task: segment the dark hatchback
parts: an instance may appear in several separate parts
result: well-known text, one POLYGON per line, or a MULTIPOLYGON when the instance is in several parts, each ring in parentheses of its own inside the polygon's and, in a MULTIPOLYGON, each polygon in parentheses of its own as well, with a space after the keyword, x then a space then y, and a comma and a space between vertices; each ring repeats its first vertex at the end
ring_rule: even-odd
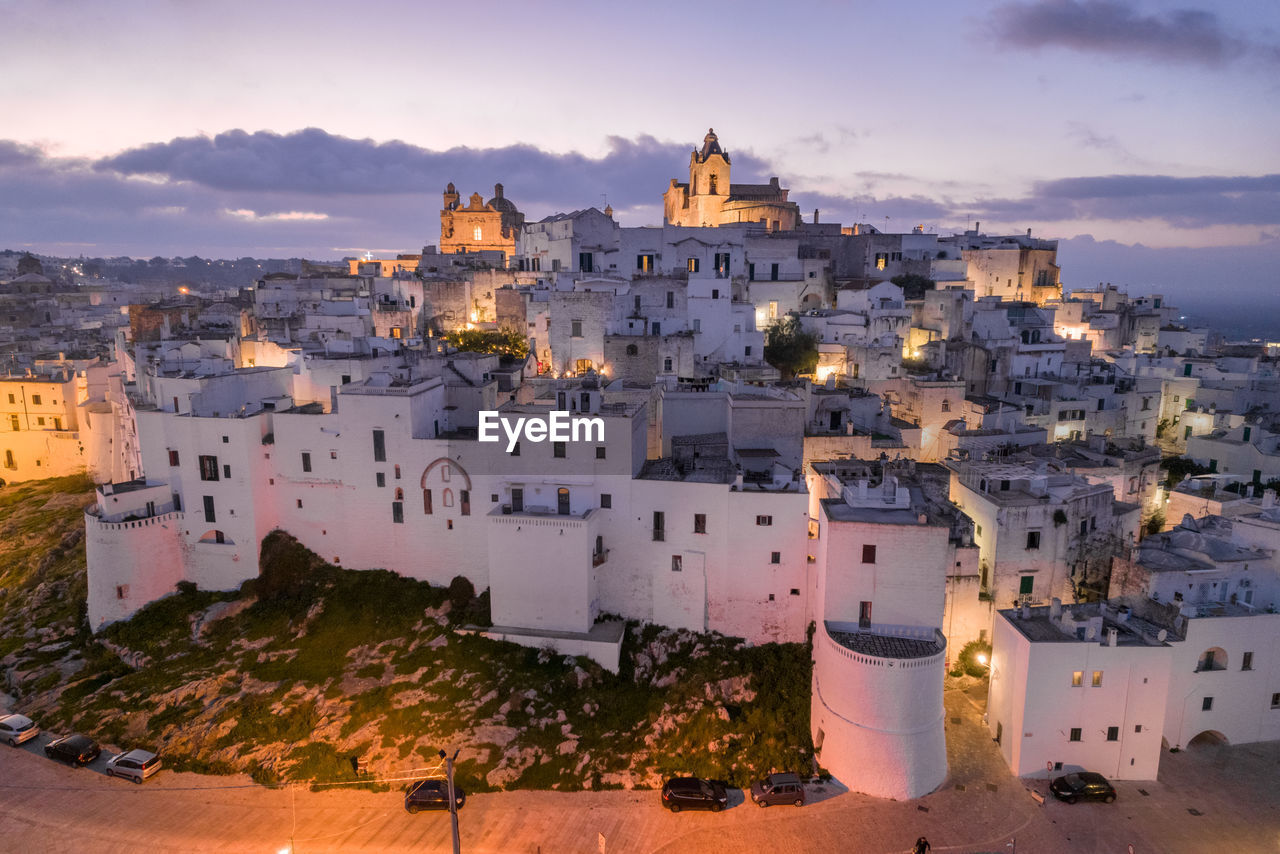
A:
POLYGON ((97 742, 83 735, 69 735, 52 741, 43 748, 49 758, 57 759, 79 766, 87 765, 94 761, 102 752, 97 742))
POLYGON ((719 782, 690 777, 673 778, 665 782, 661 791, 661 804, 673 813, 685 809, 701 809, 719 812, 728 806, 728 796, 725 786, 719 782))
POLYGON ((1109 804, 1116 799, 1116 792, 1109 782, 1101 775, 1093 772, 1079 772, 1065 775, 1053 780, 1050 787, 1053 794, 1058 798, 1068 803, 1074 803, 1078 800, 1099 800, 1109 804))
MULTIPOLYGON (((434 779, 427 779, 415 783, 406 792, 404 802, 406 811, 410 813, 416 813, 422 810, 449 810, 448 784, 446 780, 434 779)), ((459 787, 455 785, 454 792, 457 808, 461 808, 465 802, 466 796, 464 791, 459 787)))

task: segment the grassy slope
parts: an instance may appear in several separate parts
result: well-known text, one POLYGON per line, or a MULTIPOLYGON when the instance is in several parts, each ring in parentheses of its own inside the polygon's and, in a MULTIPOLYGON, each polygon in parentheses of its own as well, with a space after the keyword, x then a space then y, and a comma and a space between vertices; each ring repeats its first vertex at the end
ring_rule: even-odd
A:
POLYGON ((79 629, 84 599, 83 545, 79 543, 51 561, 42 556, 78 529, 88 484, 65 482, 0 492, 4 546, 21 541, 0 582, 10 590, 0 602, 1 654, 20 706, 54 729, 78 729, 119 747, 137 744, 161 748, 172 766, 211 771, 248 770, 260 779, 350 780, 353 754, 379 773, 422 767, 440 747, 463 747, 458 776, 471 791, 502 787, 567 788, 652 785, 660 775, 685 771, 741 784, 772 769, 808 769, 809 659, 803 645, 745 646, 733 639, 631 626, 621 675, 608 674, 590 662, 453 632, 451 622, 473 621, 484 604, 463 590, 451 592, 384 572, 358 572, 331 568, 283 535, 264 542, 262 577, 229 594, 185 589, 106 629, 102 639, 148 658, 134 670, 79 629), (237 612, 207 624, 199 639, 193 638, 191 617, 221 601, 237 612), (749 701, 716 692, 715 682, 746 676, 757 695, 749 701), (51 641, 68 642, 67 648, 38 652, 51 641))

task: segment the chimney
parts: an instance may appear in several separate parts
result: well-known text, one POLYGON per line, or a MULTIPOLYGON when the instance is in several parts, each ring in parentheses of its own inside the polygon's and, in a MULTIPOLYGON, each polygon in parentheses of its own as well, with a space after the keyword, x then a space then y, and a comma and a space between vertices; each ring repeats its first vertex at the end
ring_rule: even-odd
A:
POLYGON ((1032 228, 1028 228, 1027 231, 1027 237, 1031 237, 1032 232, 1032 228))
POLYGON ((976 221, 974 226, 974 230, 975 234, 980 232, 980 221, 976 221))
POLYGON ((814 212, 813 221, 815 225, 819 223, 819 209, 815 208, 814 212))
POLYGON ((1118 629, 1114 628, 1109 628, 1107 631, 1107 646, 1114 647, 1118 645, 1118 629))

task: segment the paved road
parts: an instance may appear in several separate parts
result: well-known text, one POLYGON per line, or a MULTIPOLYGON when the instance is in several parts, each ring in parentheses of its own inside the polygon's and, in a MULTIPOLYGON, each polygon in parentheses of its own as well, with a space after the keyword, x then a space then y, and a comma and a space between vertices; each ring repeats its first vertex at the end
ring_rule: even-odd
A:
MULTIPOLYGON (((603 833, 608 854, 666 854, 769 851, 776 854, 908 851, 917 836, 928 835, 935 852, 1010 852, 1015 835, 1019 852, 1124 852, 1130 842, 1140 854, 1215 851, 1280 851, 1280 744, 1165 754, 1159 783, 1119 783, 1116 804, 1037 804, 1003 766, 971 700, 957 690, 947 692, 950 775, 947 784, 925 799, 900 803, 832 790, 812 792, 813 802, 804 807, 756 808, 736 793, 732 807, 722 814, 692 813, 670 814, 658 807, 656 792, 520 792, 470 795, 461 816, 463 851, 473 854, 596 854, 603 833)), ((448 813, 405 814, 399 792, 277 790, 258 787, 246 779, 163 772, 142 786, 104 776, 102 758, 88 769, 73 769, 43 757, 42 738, 16 749, 0 746, 0 852, 280 852, 293 836, 295 852, 449 852, 448 813)))

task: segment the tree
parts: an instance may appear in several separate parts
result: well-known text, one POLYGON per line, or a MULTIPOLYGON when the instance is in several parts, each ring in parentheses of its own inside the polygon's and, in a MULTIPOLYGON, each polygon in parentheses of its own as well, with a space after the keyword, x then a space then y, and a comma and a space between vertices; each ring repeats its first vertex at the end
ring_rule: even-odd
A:
POLYGON ((17 265, 17 272, 19 276, 30 274, 43 275, 43 267, 41 262, 34 256, 28 252, 19 258, 17 265))
POLYGON ((922 300, 926 291, 935 289, 936 285, 935 281, 919 274, 901 274, 890 279, 891 283, 902 288, 905 300, 922 300))
POLYGON ((529 353, 528 338, 516 329, 506 329, 495 331, 472 329, 461 329, 446 333, 442 337, 450 345, 460 350, 513 357, 519 359, 525 359, 529 353))
POLYGON ((791 315, 772 323, 765 331, 764 359, 772 366, 780 371, 784 380, 791 379, 797 374, 810 373, 816 368, 819 356, 817 347, 818 336, 803 329, 798 317, 791 315))

